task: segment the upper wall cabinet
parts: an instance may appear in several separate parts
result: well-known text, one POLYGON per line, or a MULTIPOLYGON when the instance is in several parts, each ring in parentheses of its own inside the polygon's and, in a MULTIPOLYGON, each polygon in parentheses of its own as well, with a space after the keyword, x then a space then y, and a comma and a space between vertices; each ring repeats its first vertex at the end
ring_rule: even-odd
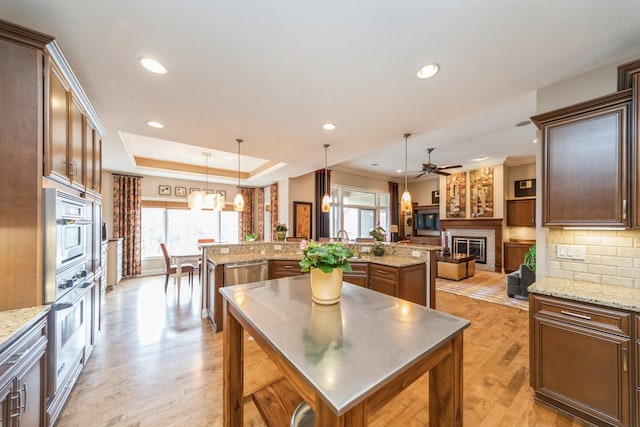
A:
POLYGON ((507 226, 524 227, 535 227, 535 207, 536 199, 517 199, 515 200, 507 200, 507 226))
POLYGON ((629 176, 630 128, 632 93, 631 89, 536 116, 531 118, 542 131, 542 224, 548 226, 576 226, 613 227, 628 226, 630 206, 628 202, 630 190, 629 176))
POLYGON ((98 194, 100 190, 101 156, 101 126, 95 125, 98 121, 80 86, 64 61, 58 62, 55 58, 62 58, 61 54, 55 44, 46 47, 52 57, 48 61, 48 72, 46 76, 48 83, 48 120, 44 120, 47 131, 45 141, 44 175, 82 191, 98 194))
POLYGON ((631 89, 633 99, 632 136, 633 134, 632 149, 633 156, 631 167, 631 174, 632 180, 631 184, 633 191, 633 207, 632 212, 633 218, 633 226, 640 229, 640 61, 635 61, 618 67, 618 89, 621 90, 631 89))

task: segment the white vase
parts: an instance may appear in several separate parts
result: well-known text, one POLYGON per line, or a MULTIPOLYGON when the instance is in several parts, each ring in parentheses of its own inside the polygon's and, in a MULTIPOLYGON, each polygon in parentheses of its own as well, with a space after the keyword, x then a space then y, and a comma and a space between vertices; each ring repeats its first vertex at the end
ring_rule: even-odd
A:
POLYGON ((318 304, 327 305, 334 304, 340 301, 341 294, 343 274, 343 269, 334 268, 331 273, 325 273, 321 270, 317 268, 313 268, 310 272, 310 277, 312 296, 312 300, 318 304))

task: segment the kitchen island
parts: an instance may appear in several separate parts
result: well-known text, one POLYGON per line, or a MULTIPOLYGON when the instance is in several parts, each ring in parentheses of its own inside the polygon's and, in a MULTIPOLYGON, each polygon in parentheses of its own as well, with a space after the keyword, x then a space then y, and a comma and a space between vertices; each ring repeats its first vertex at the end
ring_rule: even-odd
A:
POLYGON ((308 275, 221 288, 225 303, 224 351, 224 426, 243 426, 243 330, 247 331, 274 362, 294 388, 316 413, 316 426, 365 426, 370 415, 383 407, 385 403, 426 372, 430 372, 429 399, 430 425, 462 425, 462 331, 471 323, 466 320, 377 292, 373 292, 345 282, 340 303, 323 307, 312 302, 308 275))
MULTIPOLYGON (((349 243, 350 247, 356 255, 350 261, 354 272, 344 274, 344 281, 420 304, 435 308, 435 255, 442 247, 435 246, 396 244, 386 244, 384 256, 375 256, 370 252, 371 244, 363 243, 349 243)), ((251 242, 236 244, 201 244, 203 262, 202 297, 202 317, 210 320, 215 331, 222 331, 222 298, 218 290, 228 284, 227 267, 247 263, 269 262, 268 275, 258 278, 253 277, 252 281, 264 280, 301 275, 298 263, 303 255, 299 243, 271 242, 251 242)), ((235 284, 248 282, 233 282, 235 284)))

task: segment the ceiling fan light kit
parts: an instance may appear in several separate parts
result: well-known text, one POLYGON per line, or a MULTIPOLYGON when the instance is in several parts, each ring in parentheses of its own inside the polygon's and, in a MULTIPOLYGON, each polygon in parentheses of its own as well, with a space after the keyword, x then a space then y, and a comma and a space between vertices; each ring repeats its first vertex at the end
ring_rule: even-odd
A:
POLYGON ((428 156, 428 163, 422 163, 422 170, 420 174, 414 177, 414 180, 424 175, 433 173, 438 174, 444 176, 448 176, 451 174, 443 170, 448 169, 459 168, 463 165, 449 165, 439 166, 431 162, 430 157, 432 152, 435 148, 427 148, 428 156))
POLYGON ((401 211, 406 213, 412 211, 412 201, 411 196, 408 190, 407 179, 407 153, 408 137, 412 134, 406 133, 404 134, 405 142, 405 166, 404 170, 405 186, 404 191, 401 198, 401 211))

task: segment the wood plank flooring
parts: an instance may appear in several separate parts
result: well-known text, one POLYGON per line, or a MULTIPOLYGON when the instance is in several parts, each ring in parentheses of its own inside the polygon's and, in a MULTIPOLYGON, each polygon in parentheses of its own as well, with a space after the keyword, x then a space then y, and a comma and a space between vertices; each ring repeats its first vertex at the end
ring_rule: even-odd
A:
MULTIPOLYGON (((220 426, 222 422, 222 335, 213 333, 207 322, 200 319, 200 300, 197 279, 192 294, 188 286, 183 286, 179 295, 171 285, 166 296, 163 290, 163 275, 122 281, 116 289, 107 293, 105 308, 105 329, 74 389, 57 425, 66 426, 220 426)), ((559 426, 568 427, 588 425, 533 401, 533 394, 529 385, 528 312, 442 292, 437 292, 438 309, 471 320, 471 327, 464 331, 464 423, 468 426, 559 426)), ((375 427, 428 425, 428 375, 407 389, 375 415, 370 424, 375 427)), ((246 337, 245 378, 245 391, 247 395, 282 376, 252 340, 246 337)), ((249 400, 245 405, 245 426, 265 426, 254 404, 249 400)))

